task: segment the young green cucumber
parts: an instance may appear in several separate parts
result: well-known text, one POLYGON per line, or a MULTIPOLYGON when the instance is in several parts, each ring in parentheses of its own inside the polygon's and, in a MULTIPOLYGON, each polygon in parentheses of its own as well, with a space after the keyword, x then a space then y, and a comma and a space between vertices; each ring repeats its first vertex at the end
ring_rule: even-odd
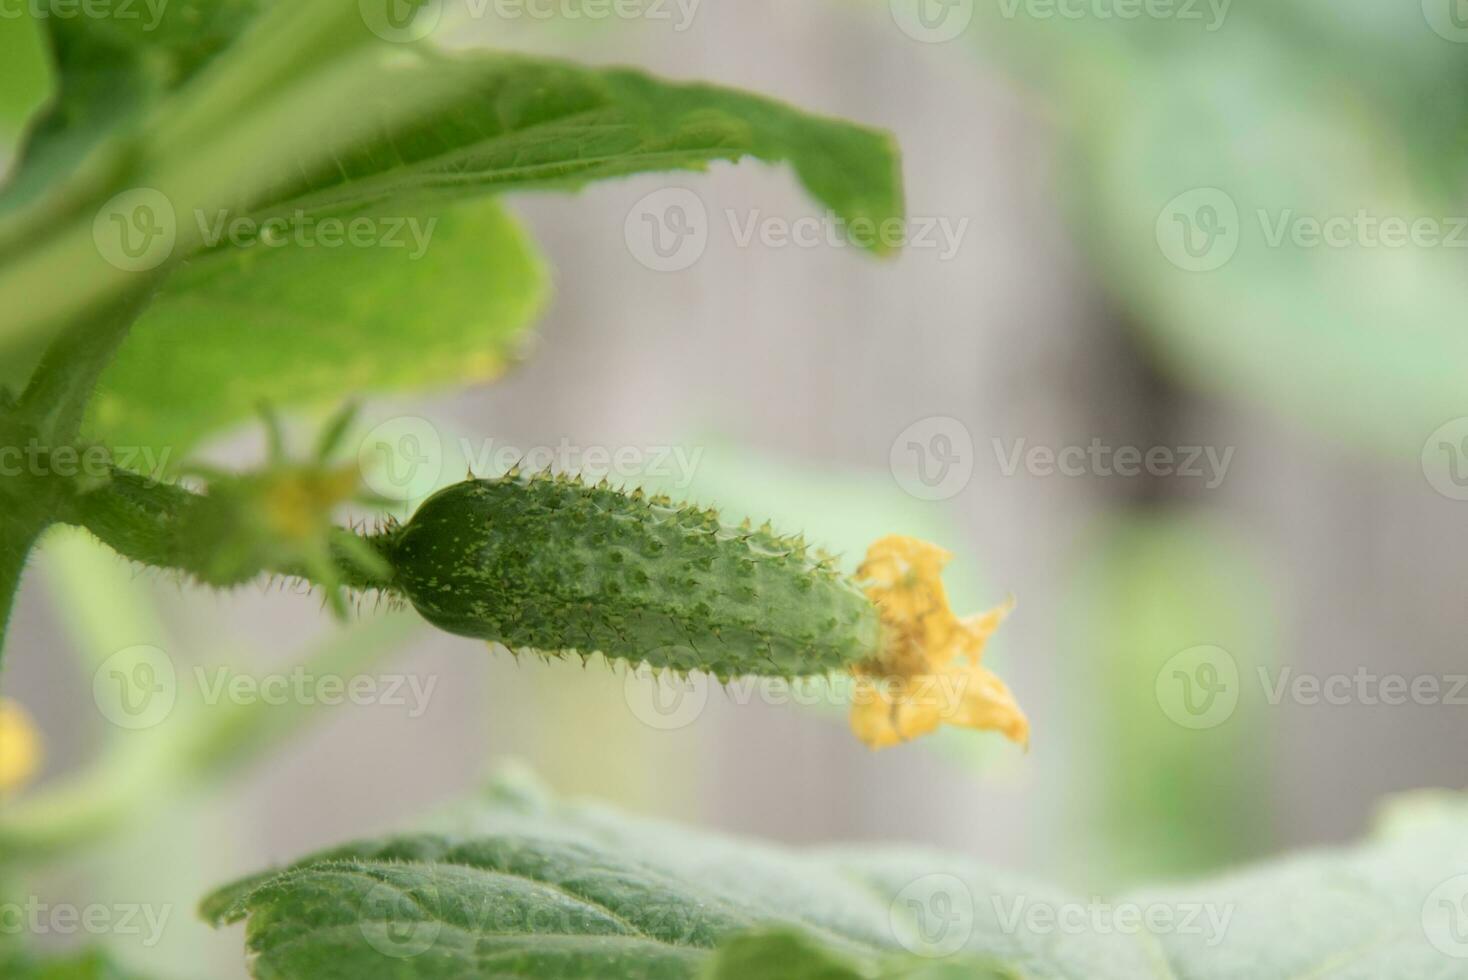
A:
POLYGON ((878 644, 879 622, 875 605, 826 559, 809 553, 801 539, 778 536, 767 528, 727 527, 710 511, 562 477, 513 475, 501 479, 468 481, 443 490, 426 501, 409 522, 376 542, 393 569, 393 583, 429 622, 449 632, 501 643, 514 650, 592 653, 659 668, 706 671, 722 678, 748 674, 794 677, 825 673, 871 656, 878 644))

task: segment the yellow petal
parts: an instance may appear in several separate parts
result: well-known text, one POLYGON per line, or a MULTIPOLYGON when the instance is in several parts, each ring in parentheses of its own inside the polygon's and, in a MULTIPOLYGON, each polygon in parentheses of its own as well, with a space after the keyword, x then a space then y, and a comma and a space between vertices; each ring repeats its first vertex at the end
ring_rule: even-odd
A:
POLYGON ((1011 741, 1027 746, 1029 741, 1029 721, 1006 684, 986 668, 973 664, 966 671, 965 678, 968 682, 963 691, 962 698, 951 716, 944 719, 947 723, 974 729, 998 731, 1011 741))
POLYGON ((867 746, 882 748, 922 736, 944 724, 1000 732, 1012 740, 1028 745, 1029 722, 1005 684, 979 664, 987 641, 1013 607, 1013 600, 984 614, 960 619, 952 613, 940 573, 952 555, 937 546, 901 536, 888 536, 873 545, 858 572, 868 596, 877 605, 883 628, 881 648, 868 660, 852 668, 857 680, 851 715, 852 730, 867 746))
POLYGON ((29 781, 39 767, 41 756, 40 740, 36 729, 28 714, 15 702, 0 698, 0 796, 19 788, 29 781))

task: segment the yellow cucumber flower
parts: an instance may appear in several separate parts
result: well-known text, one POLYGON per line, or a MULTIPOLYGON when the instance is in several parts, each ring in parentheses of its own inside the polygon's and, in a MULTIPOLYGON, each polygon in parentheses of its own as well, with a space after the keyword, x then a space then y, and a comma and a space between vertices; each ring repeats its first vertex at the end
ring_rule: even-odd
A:
POLYGON ((39 767, 41 756, 40 739, 36 729, 29 716, 17 703, 0 698, 0 797, 20 788, 30 780, 39 767))
POLYGON ((1029 722, 1005 684, 980 663, 985 643, 1012 608, 1012 601, 983 614, 960 619, 952 613, 941 579, 941 569, 953 557, 940 547, 911 538, 890 535, 872 545, 856 576, 878 609, 883 628, 881 646, 876 655, 852 668, 856 678, 850 722, 855 735, 873 749, 893 746, 928 733, 945 724, 999 732, 1017 743, 1028 746, 1029 722))

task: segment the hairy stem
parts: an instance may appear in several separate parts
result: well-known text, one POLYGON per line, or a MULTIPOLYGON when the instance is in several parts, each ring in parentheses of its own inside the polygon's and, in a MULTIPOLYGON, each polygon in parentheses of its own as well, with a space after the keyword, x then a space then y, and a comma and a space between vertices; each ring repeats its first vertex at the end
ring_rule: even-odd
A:
MULTIPOLYGON (((179 570, 204 583, 223 587, 236 585, 264 574, 280 574, 323 585, 311 571, 298 563, 274 561, 267 554, 222 577, 213 561, 215 548, 197 532, 200 527, 219 529, 220 521, 228 519, 207 495, 115 468, 107 485, 69 499, 57 519, 89 530, 119 554, 154 567, 179 570)), ((339 584, 358 591, 394 591, 391 579, 364 567, 351 557, 350 541, 355 532, 341 527, 335 530, 331 556, 339 584)), ((379 539, 366 535, 369 546, 379 539)))
POLYGON ((72 326, 53 341, 34 373, 18 405, 20 413, 34 428, 36 437, 47 447, 74 443, 80 430, 86 408, 100 378, 134 323, 152 297, 152 288, 133 290, 97 317, 72 326))
MULTIPOLYGON (((11 450, 12 464, 0 469, 0 663, 9 619, 28 556, 41 532, 56 518, 56 511, 68 489, 49 474, 13 464, 13 454, 74 444, 80 429, 86 408, 100 376, 151 297, 151 288, 137 288, 95 316, 71 325, 50 346, 17 404, 0 402, 0 449, 11 450)), ((45 458, 32 452, 29 459, 45 458)))

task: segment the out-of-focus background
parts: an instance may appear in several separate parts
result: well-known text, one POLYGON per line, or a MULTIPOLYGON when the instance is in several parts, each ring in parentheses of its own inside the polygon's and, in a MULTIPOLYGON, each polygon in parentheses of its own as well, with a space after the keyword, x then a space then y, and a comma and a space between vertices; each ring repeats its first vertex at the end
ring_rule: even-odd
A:
MULTIPOLYGON (((592 19, 578 3, 457 4, 444 9, 445 42, 498 44, 738 86, 893 131, 904 153, 911 242, 888 262, 834 244, 781 241, 780 228, 825 219, 787 171, 755 164, 603 184, 575 196, 521 196, 509 202, 545 250, 554 287, 533 358, 503 381, 474 391, 366 403, 366 426, 411 434, 422 417, 443 449, 432 474, 446 482, 529 453, 594 470, 806 532, 854 561, 880 535, 907 532, 951 549, 950 590, 961 612, 1019 599, 988 655, 1032 717, 1028 754, 990 735, 954 733, 873 755, 849 734, 840 707, 794 705, 780 688, 661 690, 654 678, 525 659, 393 620, 357 627, 382 656, 351 671, 378 682, 376 697, 325 711, 235 779, 201 787, 118 829, 98 851, 48 870, 34 887, 55 902, 146 901, 174 908, 160 946, 124 955, 177 975, 239 976, 238 937, 194 924, 190 903, 220 881, 346 838, 396 828, 468 792, 504 759, 521 759, 560 791, 714 828, 790 842, 904 840, 955 850, 1091 890, 1196 873, 1288 848, 1342 841, 1362 833, 1381 797, 1414 788, 1468 784, 1468 672, 1460 568, 1468 547, 1468 199, 1467 13, 1456 0, 1387 5, 1367 0, 706 0, 634 5, 639 16, 592 19)), ((4 684, 44 728, 49 761, 32 799, 60 790, 125 797, 129 776, 87 777, 99 758, 151 733, 119 725, 93 684, 111 655, 138 644, 166 649, 187 689, 221 663, 258 680, 341 638, 315 601, 274 589, 219 596, 125 568, 76 535, 56 535, 34 563, 14 625, 4 684)), ((258 432, 244 431, 209 450, 211 459, 247 465, 261 452, 258 432)), ((0 68, 17 85, 27 69, 13 57, 0 68)))

